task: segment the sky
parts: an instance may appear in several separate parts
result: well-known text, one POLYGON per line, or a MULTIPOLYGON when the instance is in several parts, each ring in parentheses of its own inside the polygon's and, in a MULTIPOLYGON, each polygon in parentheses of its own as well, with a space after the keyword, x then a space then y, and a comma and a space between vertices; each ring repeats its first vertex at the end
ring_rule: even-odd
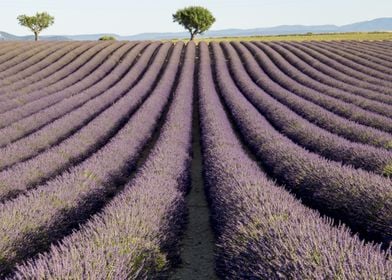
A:
POLYGON ((141 0, 137 1, 129 0, 0 0, 0 30, 17 35, 25 35, 30 34, 28 29, 18 25, 16 17, 21 14, 33 15, 38 12, 46 11, 55 17, 55 24, 43 32, 42 35, 63 35, 105 33, 114 33, 120 35, 130 35, 147 32, 170 32, 183 31, 182 27, 172 21, 172 15, 178 9, 192 5, 204 6, 212 12, 217 20, 211 29, 215 30, 231 28, 249 28, 266 27, 287 24, 301 24, 306 25, 329 24, 342 25, 382 17, 392 17, 392 0, 240 0, 212 0, 198 1, 176 0, 141 0))

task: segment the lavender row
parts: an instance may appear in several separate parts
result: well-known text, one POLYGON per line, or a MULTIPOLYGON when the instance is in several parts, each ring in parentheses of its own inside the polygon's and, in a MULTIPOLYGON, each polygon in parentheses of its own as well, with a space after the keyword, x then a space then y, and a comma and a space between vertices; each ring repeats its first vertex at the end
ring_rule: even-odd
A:
MULTIPOLYGON (((376 86, 376 85, 367 83, 362 80, 354 78, 353 76, 339 71, 333 67, 325 64, 316 58, 298 48, 294 47, 291 45, 284 43, 267 43, 272 47, 278 45, 290 52, 301 60, 306 64, 311 65, 311 68, 318 70, 316 71, 312 70, 305 73, 310 76, 320 77, 322 78, 315 78, 327 81, 328 80, 335 81, 336 86, 337 86, 352 92, 355 93, 355 91, 362 92, 372 92, 387 96, 389 97, 389 88, 385 87, 376 86)), ((332 86, 334 84, 329 84, 332 86)))
POLYGON ((330 46, 326 44, 318 42, 306 42, 303 44, 316 50, 319 50, 336 60, 346 65, 351 66, 357 70, 367 75, 370 75, 378 79, 387 81, 388 82, 392 82, 392 78, 391 77, 392 71, 389 66, 381 65, 385 62, 377 60, 375 57, 369 56, 365 56, 359 52, 350 50, 349 52, 344 48, 340 48, 338 43, 334 44, 334 46, 330 46))
POLYGON ((313 89, 296 82, 290 77, 285 75, 260 49, 249 43, 244 43, 254 54, 257 58, 257 60, 264 71, 278 83, 282 85, 291 92, 307 100, 320 106, 333 113, 349 120, 387 132, 392 132, 392 119, 375 113, 364 110, 355 105, 343 102, 333 97, 328 96, 313 89))
MULTIPOLYGON (((130 73, 129 81, 124 81, 124 75, 126 75, 131 65, 138 53, 138 51, 133 52, 124 60, 111 72, 98 82, 79 93, 68 98, 62 100, 56 104, 18 121, 9 126, 2 129, 0 131, 4 136, 0 141, 0 145, 6 145, 21 139, 25 136, 30 137, 33 132, 40 132, 39 129, 48 124, 58 129, 63 128, 59 131, 66 131, 69 127, 70 123, 66 123, 62 116, 67 117, 78 114, 80 119, 79 123, 83 123, 83 116, 89 118, 101 109, 97 107, 88 106, 88 110, 84 105, 94 100, 103 94, 107 96, 112 92, 113 101, 126 90, 127 90, 139 76, 132 76, 133 72, 137 73, 141 73, 145 68, 153 52, 158 44, 153 44, 149 49, 146 56, 138 63, 136 68, 130 73), (56 126, 59 122, 63 123, 60 126, 56 126)), ((72 122, 72 127, 76 124, 72 122)), ((50 133, 54 136, 56 133, 50 133)))
POLYGON ((158 120, 168 102, 176 75, 183 45, 178 43, 175 47, 161 79, 151 95, 123 128, 109 142, 91 157, 82 163, 73 167, 52 180, 25 195, 19 197, 0 206, 0 218, 3 237, 0 241, 0 274, 7 272, 17 263, 43 250, 47 249, 51 243, 61 238, 74 227, 89 218, 109 197, 119 191, 119 186, 116 182, 125 178, 136 161, 146 142, 152 135, 158 124, 158 120))
POLYGON ((387 49, 392 49, 392 44, 391 46, 390 40, 379 40, 375 41, 365 41, 371 43, 373 45, 374 45, 387 49))
POLYGON ((46 42, 42 41, 36 42, 36 45, 32 42, 20 42, 15 41, 11 42, 0 42, 2 47, 1 49, 0 47, 0 58, 1 56, 0 64, 26 51, 27 50, 31 50, 32 48, 39 47, 46 43, 46 42))
POLYGON ((390 44, 390 40, 381 40, 379 41, 372 41, 372 44, 375 45, 376 45, 386 50, 390 50, 392 49, 392 45, 390 44))
MULTIPOLYGON (((112 71, 118 63, 129 51, 133 46, 133 44, 125 44, 114 51, 110 48, 103 51, 94 59, 90 62, 96 62, 95 66, 97 67, 84 77, 83 79, 71 86, 57 92, 53 93, 48 96, 37 97, 43 93, 37 90, 36 95, 32 94, 28 94, 23 101, 28 103, 22 106, 17 107, 4 113, 0 114, 0 128, 7 126, 19 120, 29 116, 39 111, 49 107, 69 97, 76 95, 101 80, 112 71)), ((13 102, 11 101, 6 105, 12 106, 12 105, 16 106, 17 101, 13 102)), ((139 49, 140 46, 135 48, 139 49)), ((84 72, 88 73, 88 71, 84 72)))
POLYGON ((8 60, 6 67, 4 64, 2 71, 0 71, 0 83, 4 82, 4 78, 8 77, 12 75, 41 61, 41 60, 46 58, 47 56, 57 52, 61 50, 65 47, 69 46, 72 44, 63 42, 61 43, 54 43, 48 47, 42 49, 37 51, 30 57, 23 60, 19 63, 17 62, 13 63, 12 59, 8 60))
POLYGON ((387 117, 392 117, 392 106, 388 104, 388 99, 392 105, 392 102, 392 97, 367 91, 362 92, 348 92, 350 91, 340 89, 340 87, 332 86, 335 80, 329 77, 325 77, 328 81, 325 83, 324 79, 318 80, 314 79, 305 73, 313 70, 313 72, 318 71, 311 68, 302 61, 278 45, 277 47, 284 55, 291 57, 288 61, 284 57, 269 46, 265 44, 261 44, 257 46, 260 47, 265 55, 269 57, 281 71, 292 79, 292 81, 329 96, 355 105, 363 109, 377 113, 387 117), (294 64, 289 63, 294 60, 294 64), (305 71, 301 69, 306 68, 305 71))
MULTIPOLYGON (((29 44, 23 45, 20 48, 16 48, 8 52, 2 56, 0 58, 0 72, 1 72, 16 64, 21 63, 27 59, 28 59, 33 56, 39 52, 44 50, 48 48, 47 47, 46 43, 44 43, 40 42, 40 43, 33 45, 29 44)), ((62 44, 60 43, 55 43, 58 44, 62 44)))
POLYGON ((378 54, 380 55, 388 61, 392 61, 392 60, 389 55, 391 50, 390 48, 388 49, 389 48, 385 45, 384 44, 380 45, 376 41, 372 42, 368 42, 364 41, 366 42, 355 42, 356 44, 364 48, 369 50, 373 54, 378 54))
MULTIPOLYGON (((40 73, 46 72, 48 76, 51 73, 47 73, 47 69, 50 69, 51 64, 56 64, 59 69, 66 63, 63 62, 70 63, 66 59, 78 51, 81 53, 83 49, 87 48, 82 46, 85 44, 81 43, 70 43, 66 44, 62 47, 51 54, 47 53, 35 63, 26 66, 25 63, 21 63, 9 69, 12 73, 3 79, 3 86, 0 87, 0 92, 4 86, 5 87, 24 79, 30 79, 34 75, 39 78, 40 73)), ((3 73, 8 71, 4 71, 3 73)))
POLYGON ((204 43, 200 43, 201 50, 201 60, 199 80, 200 103, 203 149, 203 160, 207 190, 211 203, 217 239, 216 250, 217 270, 222 279, 332 279, 336 278, 349 279, 389 279, 392 275, 392 264, 377 247, 363 244, 357 237, 353 237, 345 227, 333 227, 330 220, 324 219, 316 212, 305 207, 292 196, 267 178, 256 163, 247 156, 236 136, 223 109, 214 87, 207 47, 204 43))
POLYGON ((286 43, 281 43, 281 45, 291 50, 290 46, 291 47, 298 51, 295 53, 298 54, 298 52, 301 59, 302 59, 311 57, 313 61, 317 61, 314 66, 318 68, 322 72, 326 74, 331 75, 338 80, 351 84, 355 86, 360 87, 382 93, 387 94, 391 94, 391 90, 389 85, 381 84, 380 81, 370 76, 367 76, 353 69, 341 64, 337 61, 330 58, 318 51, 315 51, 309 48, 304 47, 300 44, 286 43))
POLYGON ((348 47, 353 48, 357 50, 367 54, 372 55, 385 61, 383 62, 386 63, 392 63, 392 59, 388 55, 388 51, 384 48, 380 48, 380 47, 373 44, 369 44, 368 42, 350 42, 343 42, 343 46, 344 45, 348 47))
MULTIPOLYGON (((153 43, 148 46, 146 50, 132 67, 132 63, 139 52, 138 48, 133 51, 116 68, 111 77, 107 76, 102 81, 105 87, 96 89, 92 88, 91 91, 85 91, 83 96, 76 96, 72 102, 63 101, 59 103, 62 107, 52 106, 49 110, 54 114, 68 106, 74 106, 76 102, 85 102, 85 104, 72 111, 64 116, 45 126, 36 132, 28 136, 10 144, 0 149, 2 156, 0 164, 0 169, 9 166, 19 161, 27 159, 56 144, 76 132, 123 96, 130 90, 144 73, 155 51, 160 43, 153 43), (113 81, 111 79, 119 79, 121 80, 113 81), (114 81, 115 84, 111 85, 114 81)), ((165 55, 165 50, 160 53, 159 60, 164 59, 165 55)), ((170 44, 166 44, 164 48, 166 51, 170 44)), ((43 115, 42 120, 47 117, 52 115, 43 115)))
POLYGON ((355 61, 361 61, 361 58, 357 57, 353 60, 353 56, 349 59, 330 51, 329 47, 324 47, 322 48, 316 45, 309 44, 303 43, 300 47, 304 50, 315 52, 320 56, 324 58, 327 63, 333 61, 334 65, 339 69, 348 73, 359 79, 375 85, 381 85, 387 87, 391 86, 392 82, 389 75, 378 70, 360 64, 355 61))
POLYGON ((366 145, 351 142, 343 138, 322 129, 296 114, 285 106, 270 96, 256 85, 248 75, 238 55, 229 43, 221 43, 227 54, 225 59, 221 48, 216 43, 212 43, 212 47, 214 51, 216 67, 217 81, 221 88, 227 90, 238 87, 244 95, 266 118, 275 128, 295 142, 312 151, 332 160, 337 161, 380 174, 384 174, 389 177, 389 169, 392 169, 392 152, 366 145), (229 61, 232 78, 226 64, 225 60, 229 61))
POLYGON ((260 49, 249 43, 244 43, 257 57, 258 62, 265 72, 272 77, 272 78, 291 92, 307 100, 320 106, 333 113, 349 120, 387 132, 392 132, 392 119, 372 112, 367 111, 355 105, 338 100, 334 97, 328 96, 313 89, 302 85, 302 84, 297 83, 290 77, 285 75, 260 49))
MULTIPOLYGON (((27 161, 23 161, 11 167, 0 172, 0 202, 13 197, 36 185, 41 183, 57 174, 68 167, 77 163, 83 160, 96 151, 103 145, 108 142, 113 135, 130 117, 144 101, 152 89, 169 51, 170 45, 166 44, 159 51, 155 59, 137 84, 132 88, 119 100, 106 109, 90 122, 73 135, 57 145, 48 149, 27 161)), ((3 152, 5 160, 2 163, 4 168, 4 164, 11 164, 26 157, 39 153, 39 145, 32 145, 36 148, 33 150, 25 145, 20 145, 7 153, 3 152)), ((109 104, 113 102, 113 93, 109 93, 109 101, 104 99, 98 102, 105 102, 109 104)), ((79 115, 76 115, 77 118, 67 121, 75 123, 79 120, 79 115)), ((99 104, 94 104, 99 108, 103 106, 99 104)))
MULTIPOLYGON (((392 149, 392 136, 388 133, 377 130, 373 128, 361 125, 341 117, 327 110, 322 107, 296 95, 284 88, 278 83, 271 83, 271 80, 264 70, 275 77, 278 81, 282 82, 283 78, 287 79, 287 85, 290 86, 295 84, 290 82, 290 78, 284 75, 272 62, 268 57, 260 56, 262 53, 256 48, 253 49, 253 55, 241 44, 233 43, 244 62, 245 67, 254 81, 270 95, 304 118, 318 126, 328 131, 343 137, 354 142, 358 142, 371 145, 382 148, 392 149), (259 68, 259 62, 264 68, 259 68)), ((250 44, 248 46, 253 47, 250 44)))
MULTIPOLYGON (((362 58, 366 59, 383 66, 391 68, 390 67, 392 66, 392 62, 388 56, 384 55, 381 54, 376 51, 372 50, 369 46, 364 47, 360 44, 354 43, 356 42, 350 42, 342 41, 338 43, 337 42, 333 43, 334 42, 323 42, 322 46, 324 45, 342 50, 348 51, 362 58)), ((389 69, 388 72, 390 72, 389 69)))
POLYGON ((291 64, 297 68, 305 74, 313 79, 330 86, 335 87, 348 92, 373 100, 385 103, 392 106, 392 98, 387 94, 383 93, 377 89, 370 90, 356 86, 355 81, 351 84, 340 80, 341 75, 340 75, 332 68, 325 67, 325 65, 320 64, 316 59, 290 46, 281 46, 281 44, 272 44, 267 44, 285 58, 291 64), (320 65, 324 70, 320 69, 320 65))
POLYGON ((387 245, 392 241, 392 202, 391 198, 392 192, 392 180, 374 174, 330 161, 306 150, 294 143, 274 129, 270 124, 246 99, 236 88, 220 88, 223 97, 239 130, 247 143, 254 151, 257 156, 269 170, 272 176, 297 194, 307 203, 314 206, 330 216, 338 218, 349 225, 354 230, 362 233, 370 239, 379 240, 387 245))
POLYGON ((26 60, 21 63, 14 65, 4 71, 0 72, 0 85, 3 85, 5 81, 8 84, 18 80, 26 77, 46 67, 52 63, 54 63, 60 58, 70 51, 76 48, 82 44, 81 41, 77 43, 68 43, 49 45, 48 48, 38 53, 30 58, 26 60))
MULTIPOLYGON (((68 54, 64 59, 65 64, 53 64, 48 68, 33 75, 10 85, 10 87, 18 87, 18 83, 20 88, 19 90, 11 88, 4 94, 0 95, 0 104, 6 108, 1 108, 2 113, 9 107, 6 107, 9 102, 16 102, 16 105, 25 104, 29 99, 25 100, 26 96, 31 95, 35 98, 47 95, 65 88, 80 80, 82 80, 84 76, 78 76, 83 74, 80 69, 86 69, 86 64, 91 64, 94 58, 96 59, 98 55, 106 50, 116 48, 112 45, 106 44, 83 44, 80 48, 68 54), (40 94, 36 92, 42 92, 40 94)), ((90 72, 86 72, 84 75, 88 74, 90 72)))
POLYGON ((53 247, 50 252, 19 266, 13 279, 21 279, 41 277, 52 279, 80 279, 84 278, 101 279, 154 279, 159 277, 170 265, 171 256, 176 254, 179 231, 182 226, 185 214, 184 191, 187 187, 189 172, 191 130, 192 126, 192 95, 195 47, 191 42, 187 47, 183 68, 181 72, 177 89, 165 123, 162 128, 160 135, 154 147, 140 171, 125 187, 124 191, 113 200, 101 213, 90 220, 82 229, 63 240, 59 246, 53 247), (91 267, 91 262, 95 263, 96 267, 91 267))
POLYGON ((385 65, 390 65, 392 64, 392 60, 390 56, 387 55, 388 51, 384 48, 380 48, 374 44, 370 44, 366 42, 350 42, 342 42, 342 45, 347 47, 347 48, 356 50, 370 56, 373 56, 381 60, 382 60, 385 65))
POLYGON ((21 42, 12 42, 8 41, 4 42, 5 41, 1 42, 0 43, 0 57, 14 50, 22 45, 21 42))

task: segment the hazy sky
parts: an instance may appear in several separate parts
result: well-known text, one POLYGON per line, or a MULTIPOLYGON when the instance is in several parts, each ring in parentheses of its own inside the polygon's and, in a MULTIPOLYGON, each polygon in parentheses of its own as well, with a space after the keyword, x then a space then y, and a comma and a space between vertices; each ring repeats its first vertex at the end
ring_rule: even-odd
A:
POLYGON ((27 29, 18 25, 16 18, 19 14, 33 14, 38 11, 46 11, 55 16, 55 24, 42 33, 47 35, 54 34, 116 33, 120 35, 130 35, 145 32, 161 32, 182 31, 181 27, 172 21, 172 15, 177 9, 191 5, 201 5, 211 10, 217 20, 211 29, 242 28, 248 28, 265 27, 286 24, 335 24, 339 25, 377 18, 392 16, 392 0, 212 0, 198 1, 176 0, 142 0, 138 1, 128 0, 41 0, 0 0, 0 30, 19 35, 30 34, 27 29))

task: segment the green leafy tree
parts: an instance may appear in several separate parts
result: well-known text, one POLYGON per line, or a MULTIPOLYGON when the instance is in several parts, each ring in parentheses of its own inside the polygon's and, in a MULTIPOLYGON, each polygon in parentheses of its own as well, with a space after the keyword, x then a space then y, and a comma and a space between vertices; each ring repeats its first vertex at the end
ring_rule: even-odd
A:
POLYGON ((209 29, 215 21, 214 17, 209 10, 203 7, 197 6, 191 6, 178 10, 173 16, 173 22, 177 22, 190 32, 190 40, 194 39, 195 35, 201 34, 209 29))
POLYGON ((98 39, 101 41, 103 41, 115 40, 117 39, 113 36, 106 35, 101 37, 98 39))
POLYGON ((20 15, 16 18, 18 19, 20 25, 27 27, 33 32, 35 37, 35 41, 39 40, 38 39, 38 36, 42 30, 46 29, 47 28, 54 23, 54 17, 53 17, 46 12, 41 12, 43 13, 37 13, 34 16, 20 15))

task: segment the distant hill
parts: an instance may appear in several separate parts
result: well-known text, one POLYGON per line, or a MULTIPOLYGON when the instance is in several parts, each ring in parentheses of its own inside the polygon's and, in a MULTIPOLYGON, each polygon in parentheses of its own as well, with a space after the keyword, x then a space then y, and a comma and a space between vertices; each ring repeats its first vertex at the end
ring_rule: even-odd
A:
MULTIPOLYGON (((229 37, 246 36, 269 35, 303 34, 310 32, 314 33, 355 32, 389 31, 392 31, 392 17, 387 18, 378 18, 373 20, 360 22, 341 26, 331 25, 315 25, 311 26, 301 25, 283 25, 272 27, 248 29, 234 29, 212 30, 199 37, 229 37)), ((115 34, 93 34, 71 35, 41 36, 41 40, 96 40, 105 35, 115 36, 118 40, 154 40, 187 38, 189 36, 187 32, 175 32, 167 33, 144 33, 127 36, 122 36, 115 34)), ((0 32, 0 40, 33 40, 33 36, 17 36, 4 32, 0 32)))
MULTIPOLYGON (((6 32, 0 31, 0 40, 7 40, 26 41, 30 41, 34 40, 34 36, 33 35, 21 36, 17 36, 6 32)), ((53 35, 49 35, 51 36, 40 36, 40 39, 43 40, 58 41, 71 40, 73 40, 65 36, 53 35)))

